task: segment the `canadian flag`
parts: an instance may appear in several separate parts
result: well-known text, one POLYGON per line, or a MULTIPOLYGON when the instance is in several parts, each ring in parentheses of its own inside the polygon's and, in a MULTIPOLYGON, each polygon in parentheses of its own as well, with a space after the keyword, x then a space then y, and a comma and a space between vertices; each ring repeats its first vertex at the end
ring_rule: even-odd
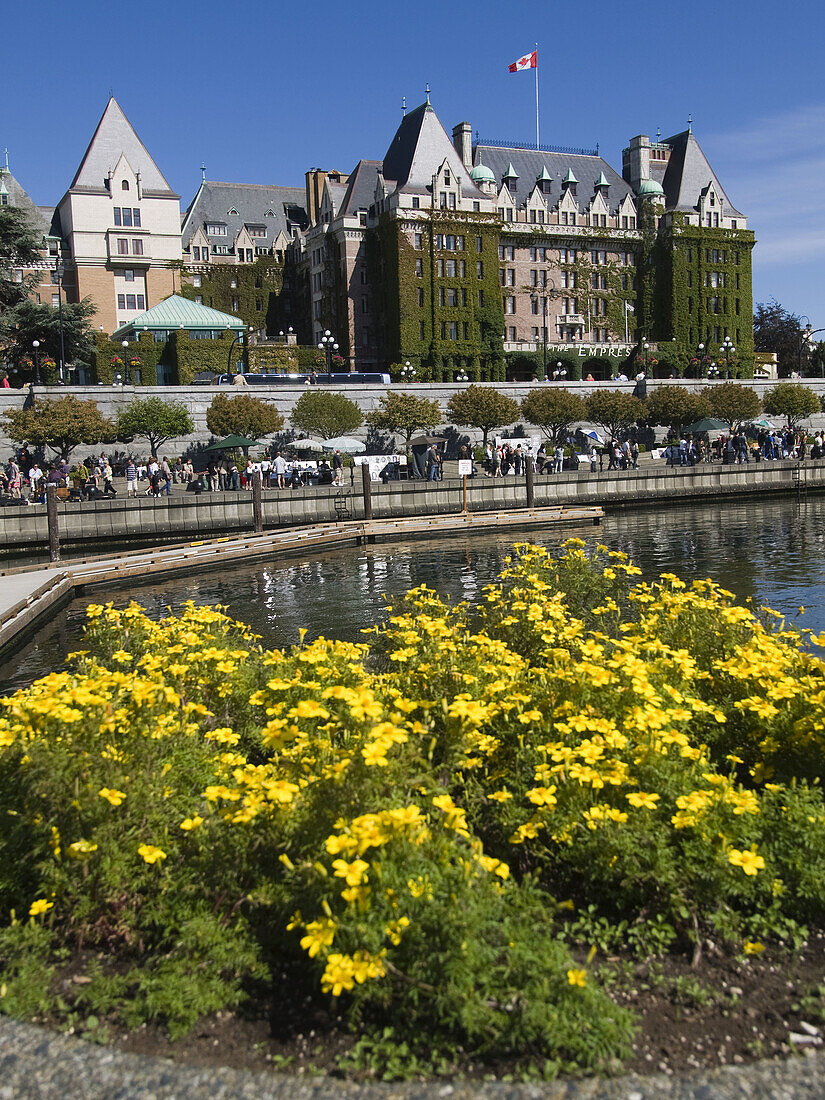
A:
POLYGON ((509 65, 509 72, 513 73, 518 71, 537 68, 537 49, 532 52, 518 59, 516 62, 509 65))

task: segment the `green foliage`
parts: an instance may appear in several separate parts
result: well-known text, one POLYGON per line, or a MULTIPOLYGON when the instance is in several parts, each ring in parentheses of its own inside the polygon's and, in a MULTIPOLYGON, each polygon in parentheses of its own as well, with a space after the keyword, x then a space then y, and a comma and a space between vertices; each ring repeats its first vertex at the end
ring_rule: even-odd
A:
POLYGON ((726 382, 708 387, 703 396, 707 398, 712 416, 726 422, 729 426, 732 432, 736 432, 743 423, 756 417, 761 409, 761 403, 757 394, 752 388, 733 382, 726 382))
POLYGON ((181 403, 167 401, 160 397, 151 397, 144 399, 134 400, 124 409, 118 412, 116 423, 117 437, 127 442, 136 436, 145 438, 149 444, 152 456, 156 457, 160 447, 170 440, 191 433, 194 429, 194 424, 186 406, 181 403))
POLYGON ((318 435, 323 439, 328 439, 354 431, 363 424, 364 417, 357 404, 341 393, 319 390, 304 392, 295 405, 290 417, 291 423, 297 428, 305 432, 318 435))
POLYGON ((40 282, 40 272, 32 272, 19 281, 15 278, 15 269, 35 268, 41 260, 40 250, 43 246, 29 212, 18 207, 9 205, 0 207, 0 316, 25 301, 30 290, 40 282))
POLYGON ((483 435, 483 446, 486 447, 488 435, 491 430, 513 424, 519 419, 521 410, 518 402, 486 386, 470 385, 452 395, 447 406, 447 411, 452 423, 474 427, 481 430, 483 435))
POLYGON ((242 318, 245 324, 273 335, 290 324, 290 315, 284 308, 284 264, 273 256, 259 256, 250 264, 221 263, 216 262, 198 269, 201 279, 201 287, 194 287, 191 282, 192 274, 185 266, 182 273, 180 295, 193 301, 199 299, 208 307, 242 318))
MULTIPOLYGON (((34 378, 34 357, 32 342, 37 339, 40 344, 39 353, 41 365, 49 358, 56 364, 60 355, 60 312, 57 307, 37 303, 27 298, 0 316, 0 344, 8 361, 15 365, 13 371, 21 380, 28 381, 34 378)), ((96 310, 90 298, 85 298, 79 304, 64 303, 62 307, 65 365, 89 363, 92 351, 92 337, 90 321, 96 310)), ((45 381, 54 384, 57 380, 57 370, 55 365, 48 370, 40 369, 45 381)))
POLYGON ((649 389, 644 408, 644 419, 649 424, 670 427, 677 435, 686 426, 712 414, 707 395, 691 393, 682 386, 672 385, 658 385, 649 389))
POLYGON ((410 440, 415 432, 421 430, 425 432, 434 428, 442 422, 442 415, 437 401, 418 396, 414 394, 389 390, 380 398, 379 407, 368 414, 366 418, 367 423, 379 430, 393 433, 403 433, 405 450, 409 450, 410 440))
POLYGON ((774 298, 766 303, 758 303, 754 311, 753 328, 754 350, 762 352, 775 352, 778 358, 778 368, 780 377, 788 377, 793 372, 805 367, 809 358, 809 350, 805 339, 801 317, 785 309, 774 298))
POLYGON ((231 397, 223 393, 219 393, 214 397, 206 414, 206 423, 210 432, 217 437, 223 437, 234 434, 253 439, 259 439, 281 429, 284 424, 284 418, 273 404, 246 394, 231 397))
POLYGON ((788 427, 795 430, 803 421, 821 410, 818 395, 811 389, 803 384, 783 382, 778 384, 765 394, 763 404, 765 412, 772 416, 782 416, 787 418, 788 427))
POLYGON ((618 390, 597 389, 586 398, 586 416, 588 420, 605 428, 612 440, 640 420, 644 414, 644 404, 637 398, 618 390))
POLYGON ((28 409, 10 409, 4 416, 7 434, 15 442, 27 441, 33 446, 50 446, 55 450, 56 456, 68 457, 78 444, 107 444, 113 442, 116 437, 115 423, 102 415, 95 401, 81 401, 71 394, 54 400, 36 399, 33 406, 28 409))
POLYGON ((573 424, 585 418, 585 403, 579 396, 563 388, 549 388, 532 391, 521 403, 521 412, 525 420, 540 427, 550 440, 555 443, 563 438, 573 424))

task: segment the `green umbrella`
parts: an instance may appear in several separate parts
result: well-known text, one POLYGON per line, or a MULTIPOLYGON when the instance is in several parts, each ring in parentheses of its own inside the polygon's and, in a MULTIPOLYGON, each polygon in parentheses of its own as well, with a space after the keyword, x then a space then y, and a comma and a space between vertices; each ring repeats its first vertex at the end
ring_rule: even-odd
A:
POLYGON ((231 434, 223 439, 215 442, 205 448, 206 451, 226 450, 240 448, 247 448, 258 445, 258 441, 234 434, 231 434))
POLYGON ((715 418, 705 417, 688 426, 686 430, 691 433, 706 432, 729 429, 729 423, 715 418))

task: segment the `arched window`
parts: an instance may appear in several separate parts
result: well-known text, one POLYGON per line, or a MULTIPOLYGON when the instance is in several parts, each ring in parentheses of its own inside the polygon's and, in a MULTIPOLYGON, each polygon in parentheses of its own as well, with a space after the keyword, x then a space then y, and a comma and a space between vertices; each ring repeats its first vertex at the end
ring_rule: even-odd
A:
POLYGON ((127 191, 130 189, 128 180, 124 179, 122 182, 122 189, 123 191, 127 191))
POLYGON ((227 215, 233 215, 238 216, 239 213, 237 209, 233 208, 231 208, 227 211, 227 215))

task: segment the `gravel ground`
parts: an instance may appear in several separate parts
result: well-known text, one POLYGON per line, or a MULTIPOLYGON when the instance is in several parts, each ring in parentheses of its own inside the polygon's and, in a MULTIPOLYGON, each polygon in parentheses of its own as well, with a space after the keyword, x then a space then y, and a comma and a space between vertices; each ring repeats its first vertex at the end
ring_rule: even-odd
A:
POLYGON ((728 1067, 684 1076, 626 1077, 609 1080, 562 1081, 539 1085, 524 1084, 447 1082, 361 1085, 330 1078, 304 1078, 179 1065, 166 1060, 125 1054, 10 1020, 0 1018, 0 1100, 266 1100, 422 1100, 432 1098, 451 1100, 820 1100, 825 1094, 825 1054, 814 1053, 787 1061, 771 1061, 746 1066, 728 1067))

